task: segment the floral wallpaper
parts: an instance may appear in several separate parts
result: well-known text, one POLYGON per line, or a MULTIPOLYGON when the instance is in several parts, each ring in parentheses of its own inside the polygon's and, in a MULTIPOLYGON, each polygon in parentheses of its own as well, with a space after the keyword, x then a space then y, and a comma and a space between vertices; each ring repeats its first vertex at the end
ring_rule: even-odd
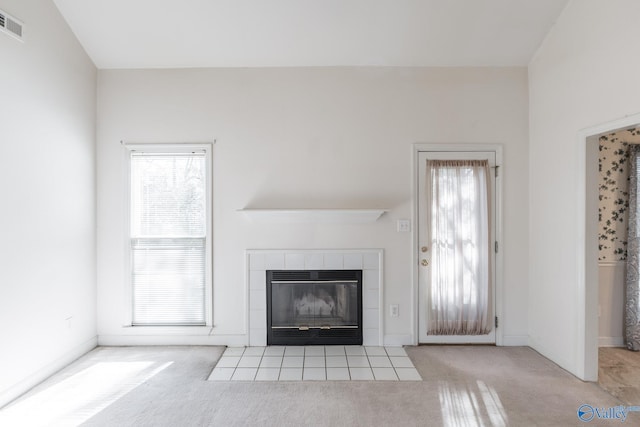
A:
POLYGON ((624 261, 626 257, 627 235, 627 219, 629 203, 628 187, 629 183, 629 152, 628 147, 630 143, 640 143, 640 129, 633 128, 599 136, 599 170, 600 174, 599 191, 599 261, 624 261))

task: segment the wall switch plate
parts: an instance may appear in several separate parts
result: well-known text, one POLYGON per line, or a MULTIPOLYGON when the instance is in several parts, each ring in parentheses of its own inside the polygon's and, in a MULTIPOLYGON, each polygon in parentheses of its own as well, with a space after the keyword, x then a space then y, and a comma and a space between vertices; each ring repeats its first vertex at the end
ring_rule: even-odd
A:
POLYGON ((390 310, 390 316, 393 317, 399 317, 399 305, 397 304, 393 304, 389 306, 390 310))
POLYGON ((401 219, 397 220, 397 231, 400 232, 410 232, 411 230, 411 221, 407 219, 401 219))

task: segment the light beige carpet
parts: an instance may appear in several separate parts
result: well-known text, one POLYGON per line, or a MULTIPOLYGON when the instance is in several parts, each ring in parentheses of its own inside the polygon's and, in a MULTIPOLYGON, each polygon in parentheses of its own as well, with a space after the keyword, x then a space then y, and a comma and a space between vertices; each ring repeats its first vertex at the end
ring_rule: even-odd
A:
MULTIPOLYGON (((402 382, 339 381, 303 382, 217 382, 206 380, 225 348, 218 347, 102 347, 94 350, 0 411, 0 425, 173 426, 548 426, 584 425, 577 417, 577 408, 584 403, 608 408, 621 403, 595 384, 582 382, 529 348, 466 346, 427 346, 405 348, 424 381, 402 382)), ((626 425, 640 425, 640 413, 631 413, 626 425)), ((589 425, 617 425, 618 422, 593 420, 589 425)))

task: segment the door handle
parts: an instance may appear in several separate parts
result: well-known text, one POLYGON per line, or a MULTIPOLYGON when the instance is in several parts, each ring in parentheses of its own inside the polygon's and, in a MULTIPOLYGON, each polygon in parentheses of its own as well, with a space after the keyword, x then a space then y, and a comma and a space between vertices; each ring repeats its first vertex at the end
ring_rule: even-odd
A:
POLYGON ((421 260, 421 265, 425 267, 429 265, 429 264, 428 260, 424 259, 421 260))

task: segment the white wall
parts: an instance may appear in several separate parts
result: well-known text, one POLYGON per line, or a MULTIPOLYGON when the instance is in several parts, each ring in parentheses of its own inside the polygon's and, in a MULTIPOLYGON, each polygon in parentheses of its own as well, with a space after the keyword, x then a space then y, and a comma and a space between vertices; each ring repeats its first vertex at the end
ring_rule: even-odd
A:
POLYGON ((95 229, 95 106, 96 70, 50 0, 4 0, 0 6, 6 12, 25 22, 25 42, 21 43, 0 33, 1 66, 0 71, 0 192, 2 196, 0 222, 0 406, 96 344, 95 229))
POLYGON ((598 313, 599 317, 598 330, 598 342, 599 346, 624 346, 624 304, 626 263, 623 261, 615 261, 613 262, 599 262, 598 269, 598 288, 599 292, 598 305, 598 313))
POLYGON ((380 248, 385 250, 385 316, 390 304, 400 304, 400 317, 384 319, 384 334, 399 342, 410 343, 412 329, 411 233, 397 233, 395 220, 412 216, 412 144, 416 142, 449 143, 504 143, 505 162, 504 252, 505 256, 505 315, 502 320, 506 344, 526 344, 527 326, 528 247, 527 76, 524 68, 433 68, 274 68, 264 69, 108 70, 98 72, 98 327, 100 343, 243 343, 246 336, 244 249, 380 248), (206 142, 214 139, 214 314, 213 336, 187 336, 175 330, 123 328, 126 276, 123 264, 125 243, 124 154, 120 142, 206 142), (252 223, 235 210, 246 207, 279 208, 350 208, 383 207, 391 210, 377 222, 364 225, 269 225, 252 223))
MULTIPOLYGON (((620 120, 626 116, 640 112, 640 58, 635 54, 640 33, 636 18, 640 13, 640 3, 635 0, 571 0, 529 66, 530 126, 530 255, 529 329, 533 348, 583 379, 595 379, 597 374, 597 257, 597 228, 589 229, 585 247, 585 150, 590 160, 588 171, 590 176, 597 162, 585 147, 585 129, 620 120)), ((588 227, 593 216, 590 205, 588 227)))

